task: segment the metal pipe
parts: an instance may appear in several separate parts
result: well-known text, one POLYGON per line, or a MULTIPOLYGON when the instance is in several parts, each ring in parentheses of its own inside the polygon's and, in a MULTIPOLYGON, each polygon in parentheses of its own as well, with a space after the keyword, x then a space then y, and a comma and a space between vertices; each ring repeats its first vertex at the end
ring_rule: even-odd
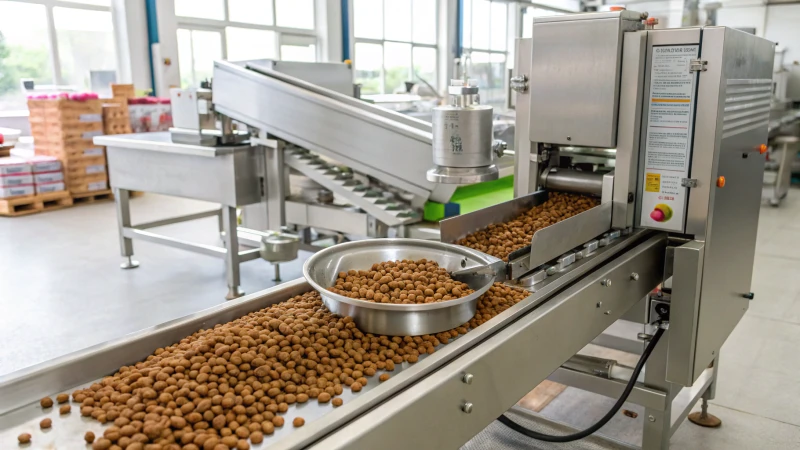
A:
POLYGON ((593 195, 598 197, 602 195, 603 187, 603 173, 585 172, 578 171, 571 169, 552 169, 543 175, 543 181, 545 188, 549 190, 564 191, 575 193, 593 195))

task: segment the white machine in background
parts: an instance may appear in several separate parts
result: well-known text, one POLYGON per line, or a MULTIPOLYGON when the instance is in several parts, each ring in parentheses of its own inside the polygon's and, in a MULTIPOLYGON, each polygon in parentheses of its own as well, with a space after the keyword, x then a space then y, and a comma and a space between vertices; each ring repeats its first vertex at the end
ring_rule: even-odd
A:
POLYGON ((771 206, 778 207, 788 194, 791 184, 793 172, 797 174, 800 163, 797 158, 800 147, 800 110, 795 107, 795 102, 787 96, 788 83, 791 73, 784 64, 786 48, 776 48, 773 73, 773 94, 771 104, 771 114, 769 128, 769 157, 765 169, 765 179, 764 196, 771 206))
MULTIPOLYGON (((376 449, 457 448, 473 439, 500 445, 528 435, 525 446, 535 446, 537 440, 586 442, 595 448, 626 448, 618 442, 593 434, 602 422, 578 434, 513 405, 546 378, 593 392, 644 406, 642 449, 664 449, 685 418, 708 427, 720 423, 705 410, 715 391, 720 348, 749 307, 763 172, 772 92, 774 45, 767 40, 729 28, 717 26, 659 30, 645 29, 647 14, 619 11, 535 18, 532 38, 517 40, 512 88, 517 92, 513 200, 441 222, 441 241, 453 242, 483 227, 510 219, 547 199, 551 190, 599 195, 599 206, 535 232, 529 246, 511 253, 497 276, 530 292, 528 298, 378 385, 370 385, 336 409, 304 405, 305 426, 274 437, 270 448, 376 449), (590 343, 643 354, 635 370, 614 370, 616 362, 575 357, 590 343), (592 171, 575 162, 585 148, 614 149, 613 172, 592 171), (703 412, 689 416, 690 409, 702 398, 703 412), (498 419, 506 426, 487 427, 498 419)), ((287 166, 344 197, 366 212, 360 225, 368 227, 370 215, 394 230, 408 230, 417 219, 411 211, 428 198, 446 199, 453 186, 447 174, 490 176, 494 150, 483 127, 492 124, 460 110, 473 108, 469 82, 452 87, 454 113, 435 126, 458 122, 458 134, 375 107, 254 64, 215 63, 213 102, 215 112, 251 127, 251 145, 208 148, 142 144, 106 139, 112 183, 126 201, 128 189, 140 190, 141 183, 122 169, 134 163, 155 169, 158 155, 191 154, 182 177, 205 176, 205 186, 172 185, 196 195, 224 186, 226 231, 236 230, 234 207, 265 202, 268 229, 277 230, 288 222, 311 221, 320 205, 294 203, 285 193, 287 166), (353 175, 332 168, 328 158, 353 168, 353 175), (212 177, 211 161, 227 164, 219 177, 212 177)), ((191 332, 246 314, 310 289, 308 281, 299 279, 106 347, 112 349, 77 355, 28 375, 24 386, 42 385, 51 390, 71 387, 60 374, 75 367, 92 367, 97 377, 117 369, 121 360, 106 353, 166 346, 191 332)), ((0 384, 0 394, 13 406, 35 401, 40 390, 20 390, 12 383, 0 384)), ((131 227, 122 202, 121 241, 134 236, 153 238, 145 229, 131 227)), ((329 226, 343 227, 346 220, 333 209, 319 219, 329 226)), ((228 236, 227 262, 233 261, 230 244, 236 233, 228 236)), ((233 290, 239 279, 228 278, 233 290)))

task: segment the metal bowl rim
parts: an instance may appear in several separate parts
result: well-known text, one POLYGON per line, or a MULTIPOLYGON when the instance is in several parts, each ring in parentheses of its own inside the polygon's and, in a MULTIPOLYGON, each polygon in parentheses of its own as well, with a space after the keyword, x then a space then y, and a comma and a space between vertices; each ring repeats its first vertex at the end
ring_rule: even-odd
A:
POLYGON ((459 245, 419 239, 403 238, 381 238, 347 242, 329 247, 313 254, 305 262, 303 266, 303 275, 310 285, 319 292, 321 297, 335 301, 369 309, 403 312, 411 312, 426 311, 447 308, 475 301, 489 290, 493 284, 494 279, 482 288, 467 296, 458 299, 426 304, 393 304, 377 303, 354 299, 334 293, 322 287, 310 277, 309 268, 312 263, 324 257, 327 253, 342 250, 343 246, 350 247, 363 247, 399 244, 414 244, 453 251, 473 258, 485 264, 489 264, 495 261, 492 257, 481 252, 459 245))

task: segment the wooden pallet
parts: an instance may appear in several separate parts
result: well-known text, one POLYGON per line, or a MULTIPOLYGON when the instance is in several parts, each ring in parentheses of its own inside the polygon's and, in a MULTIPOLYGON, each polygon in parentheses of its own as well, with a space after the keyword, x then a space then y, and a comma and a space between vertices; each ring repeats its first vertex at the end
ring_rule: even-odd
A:
POLYGON ((84 204, 97 202, 102 201, 115 200, 111 189, 106 190, 89 192, 78 194, 72 194, 72 199, 74 204, 84 204))
POLYGON ((20 216, 46 211, 50 211, 65 208, 73 205, 73 200, 68 191, 61 191, 30 196, 20 197, 8 199, 0 199, 0 216, 7 216, 11 217, 20 216))

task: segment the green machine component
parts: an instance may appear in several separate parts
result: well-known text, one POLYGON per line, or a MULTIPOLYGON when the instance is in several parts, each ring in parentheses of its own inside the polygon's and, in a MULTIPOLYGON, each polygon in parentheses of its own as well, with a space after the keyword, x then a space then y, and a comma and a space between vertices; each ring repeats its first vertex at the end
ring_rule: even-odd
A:
POLYGON ((424 220, 433 222, 437 222, 446 218, 468 213, 513 199, 513 174, 496 180, 458 187, 448 203, 426 202, 424 209, 424 220))

